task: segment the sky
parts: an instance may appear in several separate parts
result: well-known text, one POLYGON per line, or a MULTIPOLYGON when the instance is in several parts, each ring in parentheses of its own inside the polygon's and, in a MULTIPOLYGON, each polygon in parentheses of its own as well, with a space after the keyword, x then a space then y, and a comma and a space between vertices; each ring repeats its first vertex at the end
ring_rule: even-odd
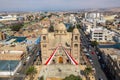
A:
POLYGON ((0 11, 32 11, 47 10, 45 11, 50 10, 69 10, 80 9, 95 8, 103 8, 116 7, 120 7, 120 0, 0 0, 0 11))

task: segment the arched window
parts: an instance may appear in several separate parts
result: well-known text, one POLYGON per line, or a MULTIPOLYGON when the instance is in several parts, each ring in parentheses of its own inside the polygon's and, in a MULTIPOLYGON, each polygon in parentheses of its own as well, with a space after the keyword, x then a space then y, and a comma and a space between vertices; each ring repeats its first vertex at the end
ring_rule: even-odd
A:
POLYGON ((43 36, 43 40, 46 40, 46 36, 43 36))
POLYGON ((78 44, 74 44, 74 47, 78 47, 78 44))
POLYGON ((78 36, 75 36, 75 40, 78 40, 78 36))

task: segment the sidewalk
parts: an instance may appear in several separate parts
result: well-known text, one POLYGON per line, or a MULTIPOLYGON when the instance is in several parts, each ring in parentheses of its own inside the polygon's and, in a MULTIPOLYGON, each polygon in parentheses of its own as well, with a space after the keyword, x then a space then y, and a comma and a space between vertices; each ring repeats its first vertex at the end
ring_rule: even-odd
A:
MULTIPOLYGON (((35 75, 33 80, 38 80, 38 79, 40 72, 40 71, 42 67, 42 65, 41 65, 36 66, 35 64, 35 68, 37 69, 37 74, 35 75)), ((28 75, 25 79, 25 80, 29 80, 29 76, 28 75)))

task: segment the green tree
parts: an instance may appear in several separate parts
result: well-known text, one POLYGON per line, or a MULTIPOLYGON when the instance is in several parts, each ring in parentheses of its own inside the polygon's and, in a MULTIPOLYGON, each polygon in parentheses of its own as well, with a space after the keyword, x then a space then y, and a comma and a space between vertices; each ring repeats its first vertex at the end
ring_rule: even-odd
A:
POLYGON ((17 23, 19 24, 14 24, 10 26, 10 29, 13 31, 19 31, 23 26, 23 24, 21 23, 17 23))
POLYGON ((97 47, 98 43, 97 41, 92 41, 91 43, 93 47, 97 47))
POLYGON ((77 28, 80 29, 81 28, 80 24, 76 24, 77 28))
POLYGON ((88 66, 88 67, 85 68, 84 72, 87 79, 88 80, 88 76, 89 76, 91 72, 92 74, 92 68, 88 66))
POLYGON ((90 67, 86 67, 84 71, 86 75, 90 75, 88 74, 92 73, 92 68, 90 67))
POLYGON ((30 78, 30 80, 33 80, 34 78, 34 76, 37 72, 36 68, 34 66, 30 66, 26 71, 26 76, 27 74, 30 78))
POLYGON ((64 78, 63 80, 82 80, 81 77, 77 76, 71 74, 70 76, 64 78))

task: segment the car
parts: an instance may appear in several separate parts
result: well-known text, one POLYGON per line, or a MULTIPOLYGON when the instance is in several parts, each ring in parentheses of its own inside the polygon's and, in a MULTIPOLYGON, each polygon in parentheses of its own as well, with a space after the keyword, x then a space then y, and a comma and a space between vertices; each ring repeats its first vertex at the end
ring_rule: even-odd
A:
POLYGON ((23 63, 24 67, 26 65, 26 61, 24 61, 23 63))
POLYGON ((26 59, 26 61, 29 61, 30 57, 29 55, 26 59))
POLYGON ((88 58, 91 59, 93 58, 89 55, 88 58))
POLYGON ((85 54, 86 56, 90 56, 90 54, 86 52, 85 54))
POLYGON ((97 79, 100 80, 104 80, 101 78, 97 79))
POLYGON ((89 59, 90 62, 92 62, 92 59, 89 59))
POLYGON ((99 61, 101 58, 99 55, 98 57, 99 61))
POLYGON ((93 60, 91 59, 89 59, 89 61, 92 65, 93 64, 93 60))
POLYGON ((91 59, 89 59, 90 64, 93 64, 93 60, 91 59))
POLYGON ((94 50, 93 52, 92 50, 91 54, 95 54, 94 50))
POLYGON ((96 51, 97 56, 98 54, 100 53, 96 51))
POLYGON ((88 50, 91 51, 91 49, 88 50))
POLYGON ((92 59, 91 55, 89 54, 85 56, 89 59, 92 59))
POLYGON ((87 49, 85 48, 84 47, 83 52, 87 52, 87 49))

